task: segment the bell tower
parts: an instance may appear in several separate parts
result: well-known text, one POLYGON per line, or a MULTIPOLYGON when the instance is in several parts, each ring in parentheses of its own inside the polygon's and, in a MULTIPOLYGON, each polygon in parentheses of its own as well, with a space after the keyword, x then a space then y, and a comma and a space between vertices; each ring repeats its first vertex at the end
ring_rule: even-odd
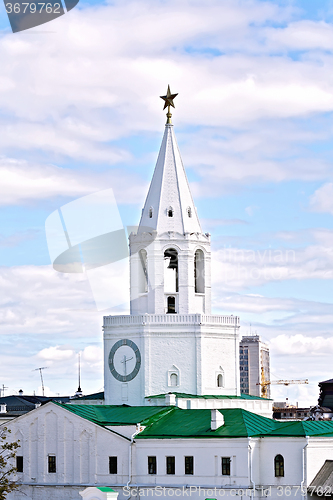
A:
POLYGON ((211 262, 210 235, 202 231, 171 122, 170 106, 174 107, 173 101, 177 94, 171 94, 169 86, 167 94, 162 97, 168 110, 164 134, 154 173, 136 233, 131 233, 129 238, 130 254, 130 292, 131 308, 129 316, 104 316, 105 386, 105 404, 124 404, 137 405, 150 404, 149 396, 177 392, 194 396, 207 395, 239 395, 238 339, 239 319, 233 316, 211 316, 211 262))
POLYGON ((137 234, 131 234, 130 241, 131 267, 130 271, 131 285, 131 314, 193 314, 198 313, 211 314, 211 287, 210 268, 211 264, 210 235, 202 231, 194 204, 174 133, 172 124, 167 122, 153 177, 143 210, 137 234))

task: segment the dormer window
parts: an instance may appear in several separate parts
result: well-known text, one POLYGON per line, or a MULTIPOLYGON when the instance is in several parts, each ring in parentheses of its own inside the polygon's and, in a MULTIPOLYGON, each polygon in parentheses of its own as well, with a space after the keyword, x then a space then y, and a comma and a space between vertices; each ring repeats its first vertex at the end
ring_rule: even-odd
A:
POLYGON ((190 219, 192 216, 192 212, 191 207, 188 207, 187 210, 187 214, 190 219))
POLYGON ((149 210, 148 214, 149 212, 149 218, 152 218, 153 216, 153 207, 150 207, 149 210))
POLYGON ((173 217, 173 214, 174 212, 172 207, 169 207, 167 210, 167 216, 169 217, 173 217))

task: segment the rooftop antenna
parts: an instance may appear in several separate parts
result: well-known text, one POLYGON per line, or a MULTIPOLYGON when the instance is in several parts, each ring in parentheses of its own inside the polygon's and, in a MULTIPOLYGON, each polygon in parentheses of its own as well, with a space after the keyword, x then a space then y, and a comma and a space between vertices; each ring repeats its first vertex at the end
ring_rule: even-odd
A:
POLYGON ((6 396, 5 395, 5 389, 9 388, 7 387, 5 387, 3 383, 2 388, 3 389, 0 389, 0 394, 1 396, 1 392, 2 390, 2 397, 6 396))
POLYGON ((79 397, 82 396, 81 381, 81 373, 80 357, 80 353, 78 353, 78 388, 75 394, 75 396, 79 397))
POLYGON ((42 374, 42 370, 49 368, 47 367, 39 367, 39 368, 32 370, 35 371, 39 371, 40 373, 42 388, 42 394, 44 398, 44 384, 42 374))

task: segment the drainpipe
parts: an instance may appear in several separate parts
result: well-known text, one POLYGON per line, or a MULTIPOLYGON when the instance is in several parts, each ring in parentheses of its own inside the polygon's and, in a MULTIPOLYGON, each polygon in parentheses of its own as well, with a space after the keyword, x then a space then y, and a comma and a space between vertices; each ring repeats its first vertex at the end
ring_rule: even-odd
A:
POLYGON ((140 423, 138 423, 137 426, 136 431, 132 434, 131 439, 129 446, 129 470, 128 481, 126 485, 127 490, 131 481, 132 475, 132 446, 136 435, 141 432, 142 428, 140 425, 140 423))
POLYGON ((305 446, 303 447, 302 452, 302 479, 300 487, 301 489, 301 494, 303 493, 303 489, 306 478, 306 469, 305 471, 306 463, 306 453, 309 442, 309 438, 307 435, 306 439, 307 441, 305 446))
POLYGON ((250 484, 251 482, 253 489, 253 493, 252 491, 251 495, 253 498, 255 494, 255 483, 252 478, 252 449, 253 449, 249 443, 248 447, 249 453, 249 474, 250 484))

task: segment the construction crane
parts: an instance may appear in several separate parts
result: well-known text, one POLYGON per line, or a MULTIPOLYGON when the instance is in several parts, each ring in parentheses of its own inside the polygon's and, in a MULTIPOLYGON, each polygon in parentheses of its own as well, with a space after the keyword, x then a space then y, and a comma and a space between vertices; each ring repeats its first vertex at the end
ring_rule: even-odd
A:
POLYGON ((42 394, 44 397, 44 385, 42 373, 42 370, 49 368, 47 367, 39 367, 39 368, 32 370, 35 371, 39 371, 40 373, 41 380, 42 390, 42 394))
POLYGON ((264 367, 261 367, 261 382, 256 384, 261 386, 261 397, 266 398, 267 398, 268 388, 268 386, 273 385, 283 385, 287 386, 293 384, 309 384, 308 379, 290 380, 280 380, 272 381, 266 380, 264 371, 264 367))

